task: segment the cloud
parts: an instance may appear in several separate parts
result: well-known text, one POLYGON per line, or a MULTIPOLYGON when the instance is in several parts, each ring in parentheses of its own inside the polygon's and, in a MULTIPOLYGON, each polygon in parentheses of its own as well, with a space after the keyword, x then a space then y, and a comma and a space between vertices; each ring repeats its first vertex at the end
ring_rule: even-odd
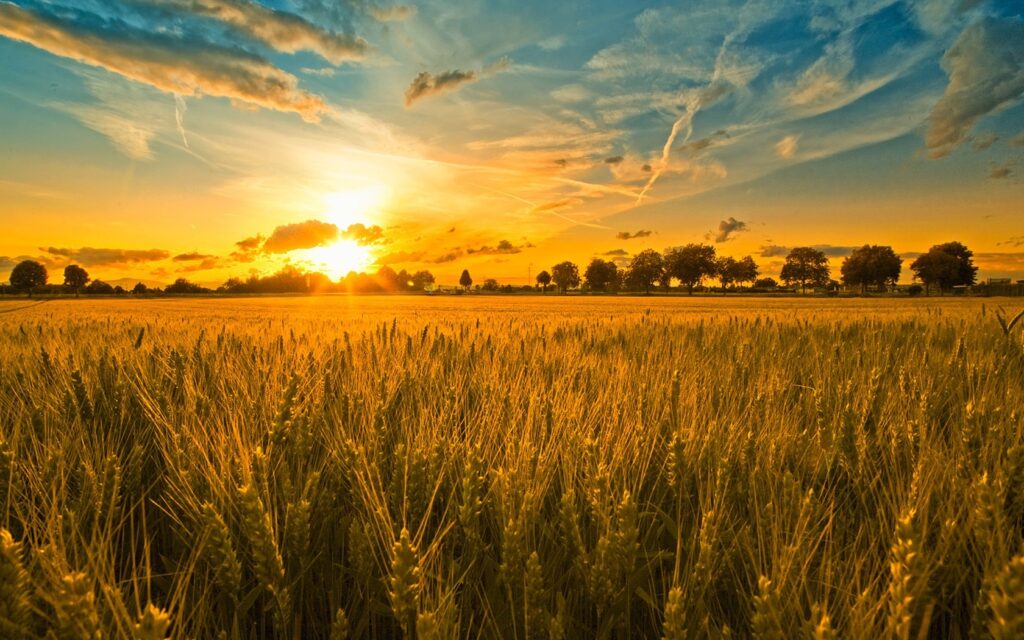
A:
POLYGON ((492 247, 487 245, 477 248, 471 248, 467 249, 466 253, 472 255, 487 255, 516 254, 521 253, 523 249, 532 248, 533 244, 527 243, 518 246, 514 245, 508 240, 500 240, 496 246, 492 247))
POLYGON ((352 240, 361 245, 367 245, 379 242, 384 238, 383 230, 380 226, 376 225, 367 226, 361 223, 355 223, 348 226, 341 234, 342 237, 352 240))
POLYGON ((1009 237, 1006 241, 996 242, 997 246, 1009 246, 1020 247, 1024 246, 1024 235, 1017 236, 1009 237))
POLYGON ((340 231, 336 225, 316 220, 309 220, 304 222, 278 226, 262 245, 262 250, 266 253, 285 253, 296 250, 313 248, 329 244, 338 239, 340 231))
POLYGON ((794 157, 797 151, 799 136, 797 135, 787 135, 778 142, 775 146, 775 151, 778 156, 785 159, 790 159, 794 157))
POLYGON ((176 255, 172 258, 172 261, 181 262, 202 261, 216 258, 216 256, 194 252, 189 252, 176 255))
POLYGON ((460 250, 457 249, 430 259, 427 261, 434 264, 439 264, 450 263, 461 257, 464 253, 460 250))
MULTIPOLYGON (((839 246, 823 244, 811 245, 811 248, 821 251, 828 257, 840 257, 848 255, 854 251, 857 247, 849 246, 839 246)), ((761 245, 759 252, 760 257, 768 258, 777 257, 783 257, 788 255, 792 248, 787 246, 775 245, 761 245)))
POLYGON ((301 51, 313 52, 336 65, 346 60, 361 59, 365 57, 369 47, 365 40, 356 36, 335 33, 321 28, 294 14, 273 9, 249 0, 164 0, 164 5, 170 5, 196 15, 210 17, 229 25, 238 31, 281 52, 294 53, 301 51))
POLYGON ((638 238, 642 238, 652 236, 653 232, 649 230, 639 230, 634 233, 631 233, 627 231, 618 232, 616 235, 616 239, 624 240, 628 240, 638 238))
POLYGON ((727 139, 731 136, 724 130, 717 130, 710 136, 689 142, 680 146, 680 150, 688 153, 692 155, 696 155, 700 152, 717 144, 718 140, 723 139, 727 139))
POLYGON ((566 103, 578 103, 589 99, 592 95, 590 91, 581 85, 577 84, 569 84, 554 90, 550 94, 553 99, 559 102, 566 103))
MULTIPOLYGON (((747 224, 743 221, 738 220, 731 216, 726 220, 719 221, 718 231, 714 236, 714 243, 722 243, 730 240, 732 235, 744 231, 748 229, 747 224)), ((712 236, 709 232, 708 237, 712 236)))
POLYGON ((620 155, 608 157, 604 159, 605 164, 620 164, 624 158, 620 155))
POLYGON ((613 249, 615 250, 610 250, 603 253, 600 255, 609 256, 613 256, 622 257, 630 255, 629 252, 624 249, 613 249))
POLYGON ((546 51, 554 51, 560 49, 565 46, 567 40, 564 35, 556 35, 547 38, 537 43, 538 47, 546 51))
POLYGON ((78 249, 51 247, 39 248, 47 254, 86 266, 120 266, 164 260, 171 256, 168 251, 156 249, 138 250, 84 247, 78 249))
POLYGON ((452 91, 463 85, 477 81, 483 78, 501 72, 510 65, 509 59, 503 59, 479 71, 466 71, 456 70, 446 71, 435 75, 425 71, 420 72, 413 80, 405 92, 405 107, 410 107, 418 100, 447 91, 452 91))
POLYGON ((999 140, 999 136, 993 132, 984 132, 975 137, 972 143, 972 149, 975 151, 981 151, 987 149, 995 144, 999 140))
POLYGON ((1024 21, 985 18, 966 28, 943 57, 942 65, 950 79, 943 95, 933 108, 929 116, 925 142, 929 157, 940 158, 949 154, 962 143, 977 120, 1014 102, 1024 94, 1024 50, 1019 44, 1024 41, 1024 21))
POLYGON ((375 262, 382 266, 386 265, 403 263, 418 262, 422 261, 425 257, 425 253, 421 251, 397 251, 378 257, 375 262))
POLYGON ((208 256, 193 264, 189 264, 177 270, 180 273, 185 273, 203 271, 213 269, 220 266, 219 259, 214 256, 208 256))
POLYGON ((1005 179, 1010 177, 1014 174, 1011 168, 1011 163, 1008 162, 1004 164, 1000 164, 992 163, 990 167, 990 179, 1005 179))
POLYGON ((135 28, 122 21, 106 20, 92 14, 82 13, 79 20, 41 13, 0 1, 0 35, 29 44, 50 53, 109 71, 168 93, 186 96, 210 95, 268 109, 296 113, 308 121, 316 121, 329 110, 322 98, 298 89, 296 78, 260 57, 236 48, 223 47, 189 37, 172 35, 171 31, 155 33, 135 28))
POLYGON ((417 11, 415 6, 403 5, 392 5, 394 6, 384 7, 371 6, 368 10, 369 14, 375 19, 382 22, 389 22, 406 20, 416 15, 417 11))
POLYGON ((305 67, 301 69, 303 74, 321 77, 334 77, 336 73, 336 69, 332 67, 315 68, 305 67))
POLYGON ((1024 147, 1024 133, 1021 133, 1010 140, 1009 143, 1011 146, 1018 147, 1024 147))

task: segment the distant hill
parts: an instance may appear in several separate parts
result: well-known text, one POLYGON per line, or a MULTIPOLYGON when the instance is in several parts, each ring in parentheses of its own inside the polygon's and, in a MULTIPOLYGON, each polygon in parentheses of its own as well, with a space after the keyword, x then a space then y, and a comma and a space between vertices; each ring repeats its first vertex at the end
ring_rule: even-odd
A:
POLYGON ((138 282, 142 282, 147 288, 163 288, 167 286, 168 283, 152 280, 133 278, 123 278, 108 280, 101 278, 100 279, 115 287, 118 285, 127 290, 131 290, 138 282))

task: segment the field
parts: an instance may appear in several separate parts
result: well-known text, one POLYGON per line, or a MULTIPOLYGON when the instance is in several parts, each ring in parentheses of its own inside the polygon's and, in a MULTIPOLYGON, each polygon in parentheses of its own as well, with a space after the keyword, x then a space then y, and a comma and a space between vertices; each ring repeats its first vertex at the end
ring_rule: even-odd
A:
POLYGON ((1007 335, 996 320, 999 301, 953 300, 494 298, 465 296, 247 299, 7 301, 0 307, 0 637, 81 638, 596 638, 697 637, 815 638, 1020 637, 1024 630, 1024 343, 1020 324, 1007 335))

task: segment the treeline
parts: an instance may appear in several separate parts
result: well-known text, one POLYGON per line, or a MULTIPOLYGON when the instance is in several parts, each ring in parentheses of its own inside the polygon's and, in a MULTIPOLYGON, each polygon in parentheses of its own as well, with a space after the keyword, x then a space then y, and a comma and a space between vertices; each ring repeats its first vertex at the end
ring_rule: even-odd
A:
MULTIPOLYGON (((690 294, 705 287, 706 280, 717 280, 721 291, 738 290, 749 284, 753 290, 775 290, 780 284, 771 277, 760 277, 760 267, 750 255, 739 259, 728 256, 717 256, 715 246, 695 243, 666 249, 663 253, 650 249, 638 253, 622 268, 608 260, 595 257, 581 274, 578 265, 570 261, 561 262, 535 276, 537 283, 544 293, 553 284, 560 292, 576 289, 599 292, 634 291, 648 293, 655 289, 669 290, 675 287, 690 294)), ((827 254, 813 247, 797 247, 789 250, 780 273, 782 284, 805 291, 809 288, 837 290, 842 286, 865 293, 870 290, 887 291, 896 286, 903 268, 903 261, 890 246, 866 245, 854 250, 840 265, 840 280, 833 280, 827 254)), ((959 241, 932 246, 928 252, 917 257, 910 265, 916 283, 909 288, 909 293, 929 292, 933 288, 940 292, 976 283, 977 268, 973 263, 973 253, 959 241)), ((464 272, 460 284, 467 286, 468 272, 464 272)))
POLYGON ((140 281, 130 290, 91 277, 85 269, 78 265, 69 265, 63 270, 63 283, 50 283, 46 267, 37 261, 27 260, 16 265, 11 274, 9 287, 0 286, 0 293, 55 294, 118 295, 206 294, 213 293, 240 294, 323 293, 379 293, 424 291, 436 281, 432 273, 424 270, 410 274, 404 269, 397 272, 386 266, 372 274, 351 272, 344 278, 336 282, 320 272, 308 272, 289 265, 276 273, 266 276, 252 275, 245 279, 231 278, 217 288, 208 288, 182 277, 163 288, 149 287, 140 281))
MULTIPOLYGON (((717 256, 715 246, 695 243, 666 249, 663 253, 650 249, 639 252, 623 268, 612 261, 595 257, 581 273, 578 265, 568 260, 536 275, 537 286, 544 294, 552 284, 559 291, 580 290, 594 292, 684 290, 689 294, 704 289, 708 280, 717 280, 721 292, 740 290, 770 291, 780 287, 776 279, 760 276, 760 267, 751 256, 740 258, 717 256)), ((288 266, 272 275, 230 279, 214 290, 181 278, 162 289, 151 289, 140 282, 129 291, 93 278, 79 264, 65 267, 63 284, 49 284, 46 266, 29 259, 16 265, 10 276, 10 286, 0 289, 4 293, 134 294, 139 295, 221 293, 233 294, 417 292, 432 289, 436 278, 428 271, 395 271, 386 265, 373 274, 351 272, 337 283, 323 274, 288 266)), ((833 279, 827 254, 813 247, 795 247, 787 253, 779 275, 783 285, 806 292, 807 288, 837 291, 841 286, 862 292, 891 290, 899 280, 904 262, 889 245, 864 245, 842 260, 838 281, 833 279)), ((977 268, 973 262, 973 254, 964 244, 955 241, 933 246, 910 263, 915 282, 907 291, 912 294, 970 286, 976 283, 977 268)), ((501 286, 496 279, 488 279, 476 289, 507 293, 530 287, 501 286)), ((468 291, 474 283, 468 270, 463 270, 458 284, 468 291)))

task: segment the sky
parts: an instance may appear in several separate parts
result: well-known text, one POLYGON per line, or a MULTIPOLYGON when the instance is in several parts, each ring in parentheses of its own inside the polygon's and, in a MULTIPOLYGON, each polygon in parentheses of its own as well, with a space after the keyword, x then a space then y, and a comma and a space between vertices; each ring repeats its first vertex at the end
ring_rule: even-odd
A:
POLYGON ((339 277, 351 270, 429 270, 447 283, 468 268, 474 278, 521 284, 562 259, 584 265, 596 256, 624 264, 639 251, 699 242, 713 244, 720 255, 754 256, 764 274, 776 274, 789 247, 817 245, 838 265, 854 246, 888 244, 908 260, 935 244, 958 239, 974 250, 981 277, 1024 277, 1024 0, 778 0, 653 2, 492 0, 34 0, 0 0, 0 280, 22 258, 41 260, 56 281, 65 264, 82 264, 94 278, 168 283, 181 276, 207 285, 293 265, 339 277))

